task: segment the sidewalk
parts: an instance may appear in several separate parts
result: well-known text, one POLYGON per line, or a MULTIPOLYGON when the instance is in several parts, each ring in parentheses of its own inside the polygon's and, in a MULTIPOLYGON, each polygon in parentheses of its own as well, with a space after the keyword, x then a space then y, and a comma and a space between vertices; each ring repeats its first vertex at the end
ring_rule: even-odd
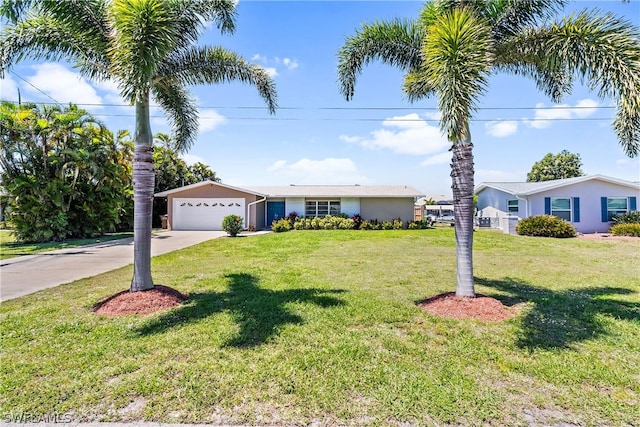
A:
MULTIPOLYGON (((93 276, 128 265, 133 263, 133 238, 123 239, 84 246, 0 260, 0 301, 5 301, 84 278, 93 276)), ((154 256, 170 252, 227 235, 222 231, 167 231, 152 235, 151 254, 154 256)))

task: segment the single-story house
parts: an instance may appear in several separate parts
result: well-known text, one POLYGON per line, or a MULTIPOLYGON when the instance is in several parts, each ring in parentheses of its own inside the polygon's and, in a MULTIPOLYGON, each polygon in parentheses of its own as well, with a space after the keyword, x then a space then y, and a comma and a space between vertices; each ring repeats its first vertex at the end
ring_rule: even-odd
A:
POLYGON ((640 195, 640 184, 633 182, 600 175, 593 175, 539 182, 484 182, 475 187, 475 193, 478 197, 477 211, 480 225, 487 224, 491 221, 507 232, 508 224, 526 217, 543 214, 555 215, 572 223, 577 230, 582 233, 607 232, 612 224, 612 218, 617 215, 637 209, 637 202, 640 195))
POLYGON ((212 181, 204 181, 198 183, 158 193, 154 197, 167 198, 168 227, 175 230, 220 230, 223 218, 228 215, 233 214, 244 217, 244 228, 266 229, 270 227, 272 222, 295 212, 300 216, 312 217, 343 213, 350 216, 359 214, 365 219, 389 220, 399 218, 404 222, 413 220, 414 202, 424 194, 409 186, 321 185, 255 186, 235 187, 212 181))

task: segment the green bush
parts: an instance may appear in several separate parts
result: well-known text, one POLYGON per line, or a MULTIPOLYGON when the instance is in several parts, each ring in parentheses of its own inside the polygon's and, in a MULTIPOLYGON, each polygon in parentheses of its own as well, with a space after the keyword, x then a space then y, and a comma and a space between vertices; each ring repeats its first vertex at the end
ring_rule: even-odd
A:
POLYGON ((285 232, 290 230, 291 228, 291 223, 289 219, 290 218, 283 218, 281 219, 273 222, 271 226, 272 231, 277 232, 285 232))
POLYGON ((629 236, 640 237, 640 223, 622 223, 620 224, 616 224, 611 227, 610 231, 613 235, 620 236, 629 236))
POLYGON ((238 233, 242 230, 243 226, 242 224, 243 218, 239 216, 231 214, 223 218, 222 226, 223 230, 228 233, 232 237, 236 237, 238 233))
POLYGON ((631 211, 624 214, 618 216, 614 218, 613 219, 614 224, 640 224, 640 211, 631 211))
POLYGON ((549 237, 562 238, 575 237, 577 232, 573 225, 563 219, 550 215, 538 215, 526 218, 519 221, 516 227, 516 233, 520 235, 543 237, 549 237))
POLYGON ((413 221, 408 222, 407 227, 407 228, 411 230, 420 229, 427 229, 431 227, 431 221, 427 219, 423 220, 413 221))
POLYGON ((355 224, 354 220, 343 215, 328 215, 324 217, 307 218, 301 217, 296 218, 293 228, 297 230, 316 230, 323 229, 327 230, 348 229, 355 229, 355 224))

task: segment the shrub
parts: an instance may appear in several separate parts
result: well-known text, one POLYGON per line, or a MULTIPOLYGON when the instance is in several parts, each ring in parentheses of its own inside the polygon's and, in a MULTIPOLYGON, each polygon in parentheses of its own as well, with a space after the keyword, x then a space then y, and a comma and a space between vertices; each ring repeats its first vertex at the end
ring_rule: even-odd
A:
POLYGON ((399 218, 393 220, 392 227, 395 230, 399 230, 403 229, 403 223, 401 219, 399 218))
POLYGON ((289 213, 288 218, 290 225, 290 229, 293 228, 298 217, 298 216, 297 212, 293 211, 294 212, 289 213))
POLYGON ((622 214, 614 218, 613 219, 614 224, 640 224, 640 211, 631 211, 624 214, 622 214))
POLYGON ((352 219, 354 222, 354 229, 360 229, 362 222, 362 218, 360 214, 355 214, 352 218, 352 219))
POLYGON ((622 223, 620 224, 616 224, 611 227, 610 231, 613 235, 620 236, 629 236, 640 237, 640 223, 622 223))
POLYGON ((232 237, 236 237, 238 233, 242 230, 243 226, 242 224, 243 218, 239 216, 235 215, 229 215, 223 218, 222 226, 223 230, 228 233, 232 237))
POLYGON ((578 234, 576 230, 571 224, 564 220, 555 216, 549 215, 538 215, 526 218, 519 221, 516 227, 516 233, 520 235, 562 238, 574 237, 578 234))
POLYGON ((412 221, 408 222, 407 227, 407 228, 411 230, 420 229, 426 229, 430 228, 432 222, 428 219, 423 219, 425 220, 412 221))
POLYGON ((291 223, 289 218, 283 218, 277 221, 273 221, 271 228, 274 232, 285 232, 290 230, 291 228, 291 223))

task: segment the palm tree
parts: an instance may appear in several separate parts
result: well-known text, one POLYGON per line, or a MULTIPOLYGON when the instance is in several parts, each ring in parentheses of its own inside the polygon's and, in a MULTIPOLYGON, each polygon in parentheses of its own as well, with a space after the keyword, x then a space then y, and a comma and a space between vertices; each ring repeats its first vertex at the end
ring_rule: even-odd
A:
POLYGON ((472 257, 473 233, 473 200, 474 180, 472 143, 469 122, 487 88, 490 75, 495 72, 506 72, 534 79, 539 89, 557 102, 570 91, 575 77, 584 82, 601 97, 611 97, 617 102, 617 113, 612 125, 627 156, 636 157, 640 149, 640 37, 637 29, 630 24, 610 14, 592 10, 585 10, 553 23, 549 19, 564 6, 566 0, 437 0, 425 5, 418 20, 411 21, 395 20, 366 24, 345 42, 339 53, 338 75, 342 93, 348 101, 353 97, 356 78, 366 64, 376 59, 406 71, 403 89, 411 102, 436 95, 441 113, 440 127, 451 143, 452 159, 452 187, 454 200, 457 267, 457 296, 474 297, 472 257))
POLYGON ((197 108, 188 91, 188 85, 217 83, 235 80, 254 85, 272 113, 276 107, 275 84, 265 70, 220 47, 195 46, 198 37, 206 28, 207 22, 214 22, 222 32, 233 32, 235 24, 234 0, 5 0, 0 10, 12 23, 4 28, 0 41, 0 73, 24 57, 52 60, 64 59, 74 64, 82 75, 94 80, 112 79, 117 84, 123 98, 135 105, 134 194, 134 272, 130 289, 136 291, 154 288, 150 265, 151 228, 154 172, 149 110, 152 97, 163 108, 169 120, 179 150, 186 150, 195 140, 198 127, 197 108))

